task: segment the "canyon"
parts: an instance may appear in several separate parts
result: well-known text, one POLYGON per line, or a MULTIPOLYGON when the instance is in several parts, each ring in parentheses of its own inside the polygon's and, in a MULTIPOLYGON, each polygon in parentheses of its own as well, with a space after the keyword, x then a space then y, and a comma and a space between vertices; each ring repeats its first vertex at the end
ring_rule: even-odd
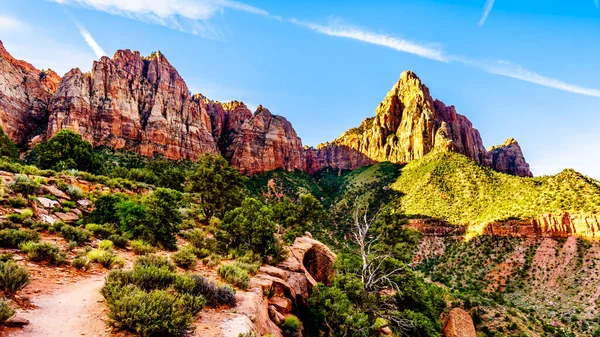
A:
POLYGON ((277 169, 305 171, 312 174, 324 168, 353 169, 382 161, 405 163, 436 151, 461 153, 481 164, 512 175, 533 176, 518 143, 511 138, 501 145, 485 149, 480 134, 466 117, 457 113, 455 108, 431 97, 429 90, 412 71, 405 71, 377 108, 375 117, 366 119, 359 127, 349 130, 337 139, 314 148, 304 146, 290 122, 282 116, 272 114, 267 108, 260 106, 253 112, 242 102, 235 101, 223 103, 211 100, 200 94, 192 95, 183 79, 160 51, 145 57, 136 51, 118 50, 112 58, 104 57, 94 62, 90 73, 74 68, 61 78, 51 70, 38 70, 27 62, 14 59, 0 43, 0 125, 14 142, 25 151, 48 139, 62 129, 72 130, 94 145, 151 156, 157 155, 174 160, 197 160, 203 153, 220 154, 243 173, 250 175, 277 169))

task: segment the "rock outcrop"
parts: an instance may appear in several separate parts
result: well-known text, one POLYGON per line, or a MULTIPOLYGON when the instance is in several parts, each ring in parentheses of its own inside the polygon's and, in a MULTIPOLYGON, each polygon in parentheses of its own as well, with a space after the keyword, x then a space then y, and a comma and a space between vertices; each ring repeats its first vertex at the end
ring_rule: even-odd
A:
POLYGON ((135 152, 147 156, 161 155, 170 159, 197 159, 204 153, 221 154, 244 173, 253 174, 277 169, 298 170, 314 173, 324 168, 353 169, 380 161, 403 163, 420 158, 433 151, 449 151, 461 153, 478 162, 507 173, 525 176, 532 175, 519 146, 514 140, 486 151, 479 133, 465 116, 458 114, 454 107, 432 99, 428 89, 412 71, 405 72, 377 108, 375 117, 370 118, 332 142, 320 145, 317 149, 304 147, 289 121, 260 106, 254 114, 241 102, 222 103, 210 100, 200 94, 192 95, 177 71, 160 51, 143 58, 138 51, 118 50, 113 58, 103 57, 94 63, 91 72, 85 73, 78 69, 71 69, 61 80, 53 71, 39 71, 29 64, 12 58, 0 43, 0 124, 14 141, 25 145, 49 138, 62 129, 69 129, 80 134, 94 145, 135 152))
POLYGON ((525 160, 522 150, 517 141, 512 138, 508 138, 502 145, 490 147, 489 151, 490 161, 490 167, 498 171, 507 173, 519 176, 530 177, 532 176, 529 165, 525 160))
POLYGON ((31 138, 45 131, 48 115, 48 106, 60 80, 59 76, 53 70, 39 70, 27 62, 15 59, 8 53, 0 40, 0 125, 11 139, 17 144, 26 145, 31 138))
POLYGON ((267 108, 259 106, 253 116, 242 124, 235 137, 230 148, 232 155, 230 159, 233 166, 239 168, 242 173, 251 174, 279 169, 284 169, 288 171, 299 170, 305 170, 304 151, 301 140, 297 135, 290 122, 282 116, 273 115, 267 108))
POLYGON ((272 334, 276 336, 281 336, 280 330, 277 326, 281 324, 285 317, 290 314, 304 315, 307 308, 310 291, 318 282, 329 284, 334 272, 333 266, 336 256, 327 246, 318 241, 311 239, 308 235, 296 239, 294 243, 288 250, 288 258, 276 266, 262 266, 257 274, 249 283, 249 289, 240 299, 236 308, 236 312, 251 317, 252 325, 252 330, 261 334, 272 334))
MULTIPOLYGON (((432 99, 428 89, 413 72, 407 71, 402 73, 400 78, 376 109, 376 116, 365 120, 358 128, 351 129, 332 142, 320 147, 323 151, 332 151, 332 147, 343 147, 346 152, 351 149, 364 155, 367 159, 355 161, 355 168, 367 164, 371 161, 390 161, 396 163, 403 163, 420 158, 433 151, 441 151, 461 153, 478 162, 507 173, 525 176, 532 176, 528 166, 519 147, 515 142, 492 148, 491 152, 486 151, 479 133, 465 116, 458 114, 454 106, 447 106, 441 101, 432 99)), ((322 163, 334 167, 335 163, 322 163)))
POLYGON ((139 53, 128 50, 119 50, 112 59, 105 57, 94 63, 90 73, 83 73, 78 69, 73 69, 64 76, 49 107, 50 113, 47 134, 49 138, 61 129, 70 129, 80 134, 95 146, 103 146, 135 152, 147 156, 158 154, 170 159, 196 159, 203 153, 219 153, 211 132, 210 118, 205 108, 206 102, 202 97, 196 96, 192 97, 185 83, 176 70, 159 51, 144 59, 139 53))
POLYGON ((446 337, 476 337, 476 333, 473 321, 469 314, 464 310, 460 308, 453 308, 450 312, 447 318, 443 328, 443 335, 446 337))

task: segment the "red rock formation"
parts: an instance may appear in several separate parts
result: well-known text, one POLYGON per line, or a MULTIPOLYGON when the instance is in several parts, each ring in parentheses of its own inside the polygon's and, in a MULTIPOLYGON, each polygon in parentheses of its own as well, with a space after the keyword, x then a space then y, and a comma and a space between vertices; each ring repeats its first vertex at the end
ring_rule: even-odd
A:
POLYGON ((525 160, 523 153, 517 141, 512 138, 508 138, 502 145, 491 147, 489 150, 490 162, 489 166, 498 171, 520 176, 529 177, 533 176, 530 170, 529 164, 525 160))
POLYGON ((231 164, 242 172, 248 174, 273 170, 280 168, 290 171, 305 169, 304 152, 301 141, 290 123, 284 117, 273 115, 265 108, 259 105, 253 117, 243 123, 230 148, 232 152, 231 164))
POLYGON ((234 153, 232 145, 242 126, 245 122, 254 116, 244 103, 236 101, 227 102, 222 104, 216 102, 212 102, 207 100, 206 109, 211 119, 212 133, 218 146, 220 151, 224 158, 231 160, 234 153))
POLYGON ((14 59, 6 50, 0 40, 0 125, 15 143, 26 144, 27 141, 45 130, 45 125, 48 113, 47 108, 53 94, 57 89, 60 78, 53 70, 39 70, 27 62, 14 59))
POLYGON ((453 308, 450 312, 448 316, 444 325, 443 332, 444 337, 476 337, 476 333, 473 321, 469 314, 461 308, 453 308))
MULTIPOLYGON (((466 117, 457 113, 454 106, 447 106, 441 101, 432 99, 428 89, 412 71, 402 72, 400 78, 377 108, 375 117, 366 119, 358 128, 351 129, 332 142, 321 147, 327 153, 323 155, 310 154, 309 158, 331 157, 327 154, 336 151, 331 148, 341 147, 344 155, 353 150, 367 157, 353 161, 321 160, 312 161, 311 171, 324 167, 355 168, 369 164, 373 161, 389 161, 397 163, 403 163, 420 158, 433 151, 448 151, 460 153, 478 162, 508 173, 525 176, 531 176, 531 172, 517 143, 495 148, 490 154, 484 147, 480 134, 466 117)), ((351 158, 358 158, 358 154, 353 154, 351 158)))
POLYGON ((83 73, 78 69, 71 70, 63 78, 49 108, 51 112, 48 125, 47 137, 50 137, 61 129, 67 128, 80 134, 95 146, 104 146, 136 152, 148 156, 159 154, 171 159, 196 159, 204 152, 219 153, 212 136, 210 119, 205 109, 206 103, 202 96, 192 97, 184 81, 161 53, 157 52, 146 58, 141 57, 139 53, 121 49, 112 59, 105 57, 94 63, 91 73, 83 73))

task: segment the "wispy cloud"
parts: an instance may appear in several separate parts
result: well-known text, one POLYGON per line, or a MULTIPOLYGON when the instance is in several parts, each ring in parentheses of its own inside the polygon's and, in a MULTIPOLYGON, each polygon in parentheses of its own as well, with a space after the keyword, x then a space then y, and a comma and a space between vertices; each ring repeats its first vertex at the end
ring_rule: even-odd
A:
POLYGON ((106 53, 89 32, 82 24, 78 23, 76 23, 78 29, 80 33, 88 45, 94 52, 97 58, 100 58, 107 55, 106 53))
POLYGON ((322 25, 310 22, 301 21, 294 19, 290 19, 290 22, 310 29, 319 33, 331 36, 347 38, 356 40, 376 45, 387 47, 399 51, 417 55, 426 58, 443 62, 447 61, 441 49, 431 44, 420 44, 388 35, 375 33, 350 26, 340 24, 339 22, 328 25, 322 25))
POLYGON ((483 61, 470 59, 462 56, 446 54, 438 44, 433 43, 421 44, 409 41, 385 34, 379 34, 353 27, 341 24, 337 22, 327 25, 323 25, 311 22, 290 19, 289 21, 296 24, 325 35, 352 39, 375 45, 387 47, 398 51, 412 54, 433 60, 448 63, 461 63, 468 66, 478 68, 492 74, 508 77, 543 86, 577 94, 596 97, 600 97, 600 90, 581 86, 569 83, 542 75, 516 64, 506 61, 483 61))
MULTIPOLYGON (((481 18, 479 22, 479 26, 483 26, 487 20, 488 17, 494 5, 495 1, 496 0, 486 0, 486 2, 484 6, 484 11, 481 18)), ((597 1, 599 0, 594 0, 597 1)))
POLYGON ((20 31, 27 28, 27 25, 21 21, 16 18, 4 15, 0 15, 0 32, 9 32, 20 31))
POLYGON ((265 16, 271 16, 268 12, 262 9, 236 1, 227 0, 114 0, 46 0, 65 5, 83 7, 148 23, 155 24, 208 38, 221 38, 221 33, 207 21, 213 16, 226 10, 235 10, 265 16))

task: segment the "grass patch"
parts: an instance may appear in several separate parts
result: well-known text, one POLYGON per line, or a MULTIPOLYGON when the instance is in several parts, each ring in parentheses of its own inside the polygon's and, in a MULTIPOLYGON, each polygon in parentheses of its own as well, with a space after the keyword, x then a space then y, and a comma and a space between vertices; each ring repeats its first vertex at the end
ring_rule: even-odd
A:
POLYGON ((248 271, 234 264, 222 264, 217 271, 219 275, 224 281, 236 286, 242 289, 247 289, 250 276, 248 271))

